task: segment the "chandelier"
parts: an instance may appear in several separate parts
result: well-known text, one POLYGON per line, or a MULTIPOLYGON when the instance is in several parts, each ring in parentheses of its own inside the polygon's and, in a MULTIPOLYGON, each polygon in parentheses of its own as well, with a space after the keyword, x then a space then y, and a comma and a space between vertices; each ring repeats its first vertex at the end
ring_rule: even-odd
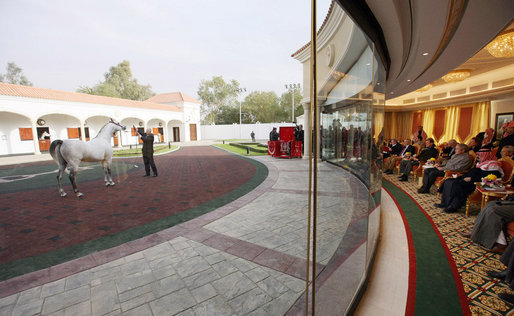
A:
POLYGON ((416 90, 418 92, 423 92, 427 91, 432 88, 432 84, 428 84, 416 90))
POLYGON ((454 70, 450 72, 441 78, 446 82, 448 83, 452 83, 458 82, 464 80, 470 76, 470 70, 467 70, 464 69, 460 70, 454 70))
POLYGON ((514 31, 510 31, 501 34, 497 37, 490 43, 486 47, 487 51, 493 56, 497 58, 503 58, 514 57, 514 31))

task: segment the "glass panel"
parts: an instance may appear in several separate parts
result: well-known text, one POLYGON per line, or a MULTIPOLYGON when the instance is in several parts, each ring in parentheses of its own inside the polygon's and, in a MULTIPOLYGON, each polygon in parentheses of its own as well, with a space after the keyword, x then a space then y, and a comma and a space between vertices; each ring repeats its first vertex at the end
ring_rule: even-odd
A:
POLYGON ((320 113, 321 152, 318 167, 316 258, 317 267, 315 311, 320 315, 337 315, 347 313, 365 279, 366 273, 377 242, 380 216, 381 158, 378 145, 382 140, 383 114, 384 99, 382 90, 384 74, 383 68, 374 57, 373 49, 360 29, 343 14, 340 23, 335 23, 341 29, 336 31, 332 40, 318 48, 318 83, 322 83, 318 90, 320 113), (320 65, 330 46, 336 48, 334 62, 329 68, 320 65))

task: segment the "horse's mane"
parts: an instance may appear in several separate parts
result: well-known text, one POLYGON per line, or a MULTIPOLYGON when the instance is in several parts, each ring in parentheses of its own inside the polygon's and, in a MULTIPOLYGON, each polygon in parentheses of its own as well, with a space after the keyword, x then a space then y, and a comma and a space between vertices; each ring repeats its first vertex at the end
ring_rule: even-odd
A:
POLYGON ((108 124, 112 123, 114 123, 110 121, 108 122, 102 127, 94 138, 96 138, 101 134, 103 130, 108 124))

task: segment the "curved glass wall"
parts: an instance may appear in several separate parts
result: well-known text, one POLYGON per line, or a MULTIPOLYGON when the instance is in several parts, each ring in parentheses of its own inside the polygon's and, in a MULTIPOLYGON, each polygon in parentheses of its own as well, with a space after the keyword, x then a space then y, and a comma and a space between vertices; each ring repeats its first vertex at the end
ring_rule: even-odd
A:
POLYGON ((317 75, 319 116, 318 135, 319 155, 317 162, 317 189, 314 193, 317 199, 317 221, 315 221, 316 273, 314 296, 309 299, 310 311, 314 305, 314 313, 321 315, 338 315, 351 313, 358 303, 359 293, 366 280, 377 245, 380 221, 381 166, 382 160, 378 147, 382 140, 383 119, 385 98, 384 93, 385 70, 379 59, 375 56, 373 44, 369 42, 363 32, 343 14, 340 23, 341 31, 335 31, 332 40, 317 49, 318 68, 321 72, 317 75), (335 57, 332 65, 328 62, 321 64, 335 48, 335 57))

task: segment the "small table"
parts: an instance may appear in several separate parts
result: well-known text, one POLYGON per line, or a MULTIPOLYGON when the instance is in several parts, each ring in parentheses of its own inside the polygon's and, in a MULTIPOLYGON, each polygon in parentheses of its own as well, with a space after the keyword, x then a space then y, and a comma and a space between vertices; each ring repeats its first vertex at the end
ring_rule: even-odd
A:
MULTIPOLYGON (((514 193, 514 188, 509 186, 504 188, 500 190, 486 189, 485 188, 481 186, 479 182, 476 182, 476 191, 478 191, 481 195, 482 199, 481 200, 481 208, 482 210, 489 200, 490 197, 493 197, 502 198, 510 194, 514 193)), ((466 216, 468 216, 468 212, 469 208, 467 206, 466 212, 466 216)))

